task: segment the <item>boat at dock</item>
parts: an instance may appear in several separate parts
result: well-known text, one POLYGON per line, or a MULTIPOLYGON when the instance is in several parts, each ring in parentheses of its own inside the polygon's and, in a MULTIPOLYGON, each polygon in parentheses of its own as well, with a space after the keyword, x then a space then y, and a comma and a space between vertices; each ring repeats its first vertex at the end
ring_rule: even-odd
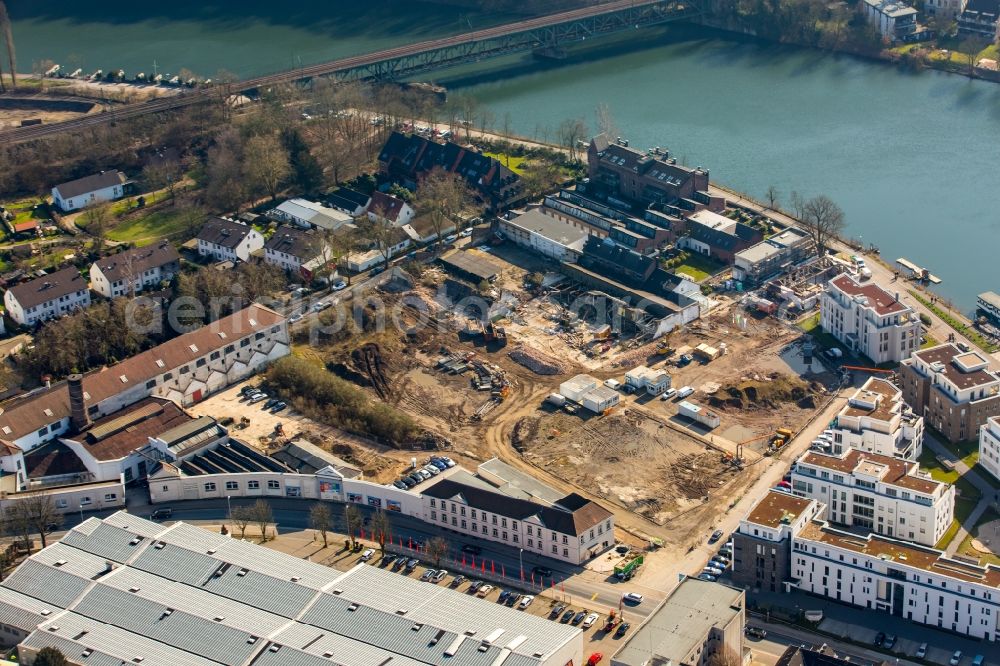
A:
POLYGON ((941 284, 942 280, 938 277, 929 273, 928 269, 919 266, 905 258, 898 258, 895 263, 901 267, 906 274, 908 278, 923 282, 928 282, 936 285, 941 284))

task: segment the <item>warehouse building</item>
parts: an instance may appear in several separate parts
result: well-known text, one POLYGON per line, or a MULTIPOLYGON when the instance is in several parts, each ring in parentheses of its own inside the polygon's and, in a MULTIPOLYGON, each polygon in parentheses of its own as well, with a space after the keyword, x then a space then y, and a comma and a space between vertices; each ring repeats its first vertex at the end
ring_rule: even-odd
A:
POLYGON ((0 635, 7 644, 19 643, 19 660, 29 664, 43 647, 56 647, 77 664, 143 664, 179 666, 331 666, 450 664, 457 666, 562 666, 583 663, 582 631, 443 587, 431 585, 375 567, 360 564, 347 573, 179 522, 168 527, 121 512, 104 519, 91 518, 69 532, 63 539, 27 559, 0 586, 0 635))

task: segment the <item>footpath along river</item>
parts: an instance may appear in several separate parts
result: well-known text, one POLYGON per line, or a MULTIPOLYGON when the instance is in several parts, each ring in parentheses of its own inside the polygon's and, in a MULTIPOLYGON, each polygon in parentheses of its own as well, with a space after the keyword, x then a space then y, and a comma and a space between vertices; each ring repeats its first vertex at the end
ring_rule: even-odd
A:
MULTIPOLYGON (((640 31, 611 43, 601 43, 556 64, 521 57, 437 75, 440 82, 475 96, 494 111, 499 126, 507 113, 515 132, 553 141, 562 119, 582 116, 593 129, 597 103, 608 104, 621 134, 638 147, 665 146, 684 163, 709 167, 714 181, 762 199, 769 185, 776 185, 786 203, 792 189, 808 196, 825 193, 846 209, 849 235, 878 246, 889 262, 903 255, 945 279, 937 291, 969 312, 979 291, 1000 290, 997 251, 1000 246, 1000 216, 997 193, 1000 182, 1000 85, 937 72, 908 73, 881 63, 688 28, 640 31)), ((111 0, 100 11, 64 0, 10 3, 20 62, 51 59, 64 65, 151 72, 155 60, 160 71, 176 72, 181 66, 208 77, 223 67, 244 76, 503 22, 505 17, 462 12, 454 8, 401 0, 306 0, 290 8, 257 0, 225 5, 184 0, 152 6, 111 0)))

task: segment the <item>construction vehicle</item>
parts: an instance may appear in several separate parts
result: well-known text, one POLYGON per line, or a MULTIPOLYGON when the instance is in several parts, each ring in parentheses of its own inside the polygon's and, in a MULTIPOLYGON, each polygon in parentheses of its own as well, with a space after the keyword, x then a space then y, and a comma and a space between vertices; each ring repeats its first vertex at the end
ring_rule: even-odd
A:
POLYGON ((486 342, 495 342, 501 345, 505 345, 507 341, 506 330, 502 327, 497 326, 492 322, 490 322, 485 325, 483 332, 484 338, 486 342))
POLYGON ((641 553, 635 552, 631 552, 623 558, 622 562, 614 566, 614 576, 620 580, 625 580, 633 575, 644 562, 644 557, 641 553))
POLYGON ((674 354, 676 350, 665 340, 658 345, 655 352, 658 355, 662 355, 668 358, 674 354))

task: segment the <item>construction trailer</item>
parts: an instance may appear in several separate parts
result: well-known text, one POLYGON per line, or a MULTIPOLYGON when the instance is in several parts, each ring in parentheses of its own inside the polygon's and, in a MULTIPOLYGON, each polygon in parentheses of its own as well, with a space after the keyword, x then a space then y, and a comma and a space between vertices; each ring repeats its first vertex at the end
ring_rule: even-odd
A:
POLYGON ((705 426, 710 429, 714 429, 721 424, 721 420, 718 414, 709 410, 706 408, 688 401, 683 401, 678 404, 678 414, 684 416, 705 426))
POLYGON ((600 383, 596 378, 586 374, 579 374, 560 384, 560 388, 559 393, 567 399, 573 402, 582 403, 583 396, 590 391, 598 387, 600 383))
POLYGON ((637 390, 644 390, 651 395, 660 395, 669 389, 671 385, 671 376, 666 372, 662 370, 654 370, 644 365, 641 365, 626 373, 625 378, 626 385, 633 387, 637 390))
POLYGON ((620 402, 620 395, 617 391, 601 385, 584 394, 580 402, 584 408, 594 413, 601 414, 614 407, 620 402))
POLYGON ((696 346, 693 353, 697 356, 707 361, 705 362, 714 360, 721 355, 721 350, 704 343, 701 343, 696 346))

